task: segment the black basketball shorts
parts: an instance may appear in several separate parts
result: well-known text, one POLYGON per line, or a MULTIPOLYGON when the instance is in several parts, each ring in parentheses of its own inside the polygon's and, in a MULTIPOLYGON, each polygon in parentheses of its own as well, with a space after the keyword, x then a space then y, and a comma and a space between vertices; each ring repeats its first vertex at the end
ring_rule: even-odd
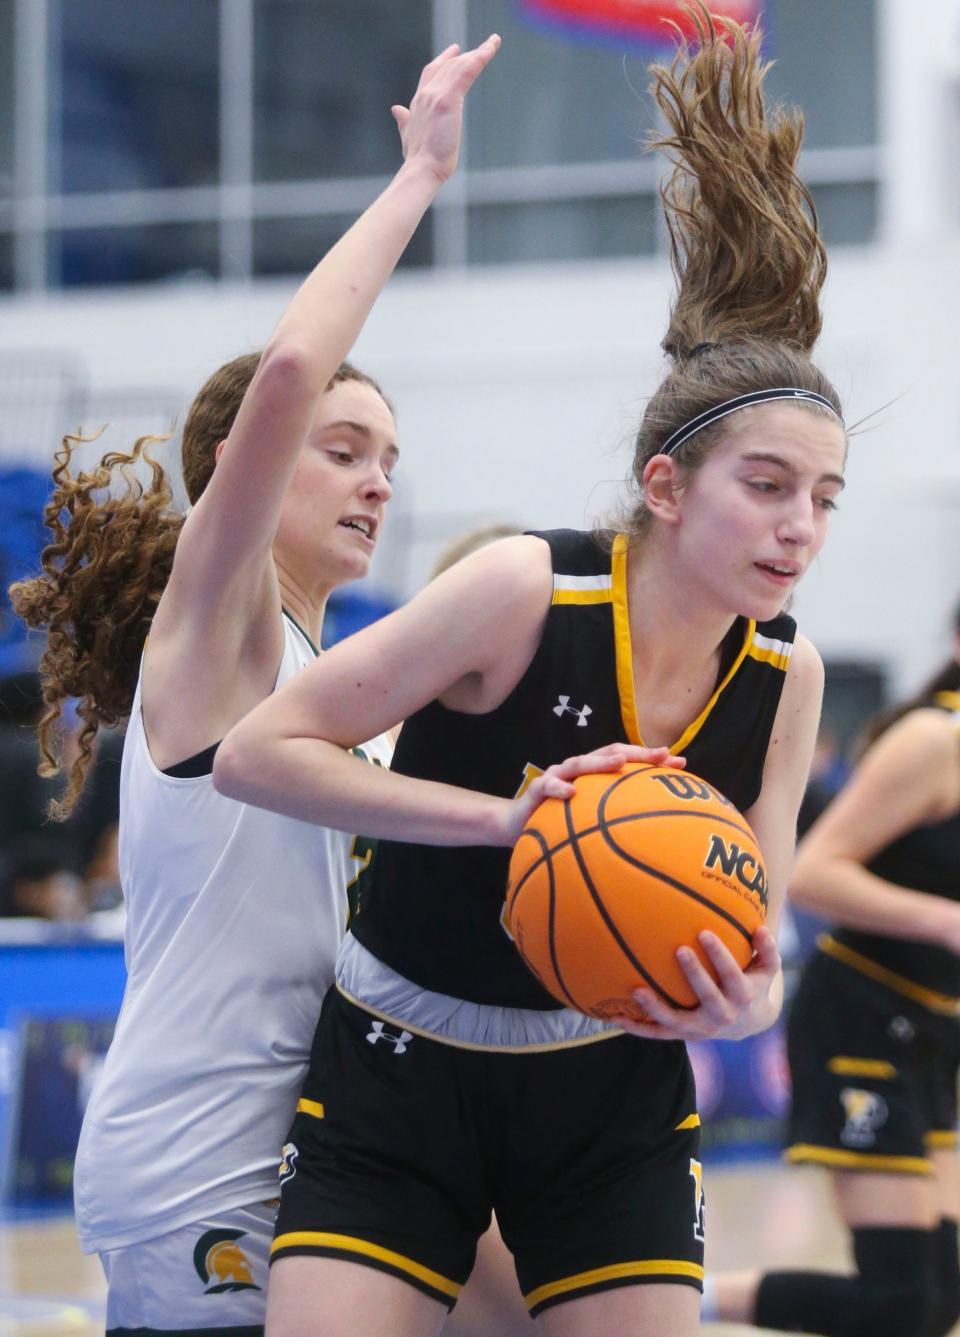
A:
POLYGON ((495 1210, 502 1235, 513 1254, 521 1289, 532 1315, 555 1303, 612 1287, 666 1281, 702 1288, 704 1213, 694 1082, 684 1046, 619 1035, 576 1046, 535 1053, 473 1049, 450 1045, 377 1018, 332 990, 327 996, 313 1045, 311 1065, 281 1166, 282 1195, 271 1261, 298 1253, 342 1258, 389 1272, 452 1307, 473 1266, 476 1244, 495 1210))
POLYGON ((929 1152, 934 1148, 956 1146, 958 1068, 960 1064, 960 1026, 955 1018, 937 1015, 906 997, 818 950, 807 965, 791 1007, 788 1025, 788 1052, 793 1090, 787 1159, 866 1171, 930 1174, 929 1152))

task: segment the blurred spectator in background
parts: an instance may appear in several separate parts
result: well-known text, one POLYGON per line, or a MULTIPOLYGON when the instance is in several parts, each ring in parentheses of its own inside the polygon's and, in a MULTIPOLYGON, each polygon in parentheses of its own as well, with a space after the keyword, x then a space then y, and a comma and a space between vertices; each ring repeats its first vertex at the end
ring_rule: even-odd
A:
MULTIPOLYGON (((120 900, 116 844, 121 738, 105 730, 97 741, 96 758, 82 805, 65 824, 51 823, 48 818, 48 805, 57 793, 56 781, 39 776, 36 730, 43 708, 39 674, 26 670, 0 679, 0 882, 3 886, 3 913, 57 919, 82 917, 86 910, 114 909, 120 900), (80 912, 49 910, 72 902, 74 887, 68 896, 60 876, 78 881, 82 892, 80 912), (29 884, 24 892, 12 893, 21 883, 29 884), (27 903, 47 908, 28 909, 27 903), (41 889, 34 885, 38 879, 45 885, 41 889)), ((69 752, 71 739, 65 739, 65 747, 69 752)))
POLYGON ((71 865, 66 847, 41 835, 33 834, 24 836, 5 852, 5 870, 0 889, 0 912, 5 917, 31 917, 57 921, 78 922, 86 917, 87 905, 83 880, 71 865))

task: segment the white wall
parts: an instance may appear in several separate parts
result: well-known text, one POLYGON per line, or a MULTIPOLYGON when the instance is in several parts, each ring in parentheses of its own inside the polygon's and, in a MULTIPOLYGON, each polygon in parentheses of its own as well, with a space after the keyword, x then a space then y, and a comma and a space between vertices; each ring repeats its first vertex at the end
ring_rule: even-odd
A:
MULTIPOLYGON (((398 405, 402 461, 392 536, 386 532, 377 578, 394 592, 409 592, 422 581, 442 539, 482 519, 505 518, 532 525, 583 525, 609 508, 628 466, 630 432, 660 371, 657 342, 665 321, 670 279, 662 262, 396 277, 376 309, 355 351, 356 361, 379 377, 398 405)), ((823 652, 834 657, 870 657, 890 663, 899 686, 912 684, 945 655, 946 616, 960 593, 960 442, 957 357, 960 302, 960 243, 942 240, 909 248, 839 252, 833 258, 820 360, 845 397, 850 423, 882 410, 851 443, 848 484, 828 545, 797 599, 796 615, 823 652)), ((183 403, 216 364, 266 337, 293 285, 273 282, 247 290, 209 286, 148 290, 92 297, 74 295, 0 302, 0 350, 74 348, 86 360, 94 390, 159 385, 179 390, 183 403)))

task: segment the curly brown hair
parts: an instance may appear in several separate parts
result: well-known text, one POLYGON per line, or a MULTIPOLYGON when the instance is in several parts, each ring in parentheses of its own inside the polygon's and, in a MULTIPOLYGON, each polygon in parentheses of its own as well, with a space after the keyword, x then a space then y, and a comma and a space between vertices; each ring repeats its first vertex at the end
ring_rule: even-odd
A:
MULTIPOLYGON (((631 533, 643 532, 650 520, 641 498, 643 470, 673 431, 715 405, 750 391, 787 386, 810 390, 828 399, 841 417, 841 402, 835 389, 808 357, 821 331, 820 296, 828 265, 812 197, 795 172, 804 127, 800 112, 766 107, 763 85, 770 65, 761 58, 762 32, 710 14, 703 0, 692 0, 686 7, 699 34, 695 48, 682 41, 670 67, 652 67, 652 90, 669 130, 651 141, 651 147, 664 149, 674 166, 661 188, 677 289, 662 347, 675 364, 648 402, 635 442, 632 477, 641 496, 624 522, 631 533)), ((722 423, 697 433, 673 455, 687 470, 696 468, 725 429, 722 423)), ((828 409, 804 405, 804 411, 827 415, 828 409)))
MULTIPOLYGON (((68 433, 55 456, 52 493, 43 514, 53 539, 41 553, 41 573, 10 585, 13 608, 29 628, 46 628, 46 644, 39 662, 44 708, 38 727, 41 775, 52 778, 64 768, 60 720, 67 699, 75 698, 80 727, 64 793, 50 804, 49 815, 59 821, 70 815, 81 795, 99 727, 122 725, 131 711, 144 643, 169 576, 184 517, 176 511, 169 477, 149 449, 171 438, 145 435, 128 452, 108 451, 91 471, 71 472, 74 449, 97 438, 68 433), (134 469, 141 461, 149 473, 149 484, 143 484, 134 469)), ((261 359, 257 352, 228 361, 206 381, 187 412, 182 439, 182 471, 190 504, 197 502, 214 471, 217 445, 226 438, 261 359)), ((393 409, 373 379, 344 361, 326 388, 347 380, 371 385, 393 409)))

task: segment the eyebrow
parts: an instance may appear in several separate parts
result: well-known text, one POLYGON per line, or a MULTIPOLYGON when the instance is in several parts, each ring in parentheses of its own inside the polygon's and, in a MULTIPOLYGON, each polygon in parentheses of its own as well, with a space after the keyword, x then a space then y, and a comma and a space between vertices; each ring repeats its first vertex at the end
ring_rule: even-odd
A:
MULTIPOLYGON (((770 463, 781 468, 793 476, 797 476, 799 472, 793 464, 784 458, 773 453, 763 452, 750 452, 741 457, 746 460, 770 463)), ((818 482, 836 483, 841 490, 845 487, 845 480, 842 475, 834 473, 827 473, 820 476, 818 482)))
MULTIPOLYGON (((350 420, 338 420, 327 424, 321 430, 321 435, 338 430, 347 429, 365 440, 370 441, 373 435, 369 427, 365 424, 350 420)), ((391 442, 385 449, 385 453, 395 460, 399 458, 400 454, 399 448, 391 442)))

